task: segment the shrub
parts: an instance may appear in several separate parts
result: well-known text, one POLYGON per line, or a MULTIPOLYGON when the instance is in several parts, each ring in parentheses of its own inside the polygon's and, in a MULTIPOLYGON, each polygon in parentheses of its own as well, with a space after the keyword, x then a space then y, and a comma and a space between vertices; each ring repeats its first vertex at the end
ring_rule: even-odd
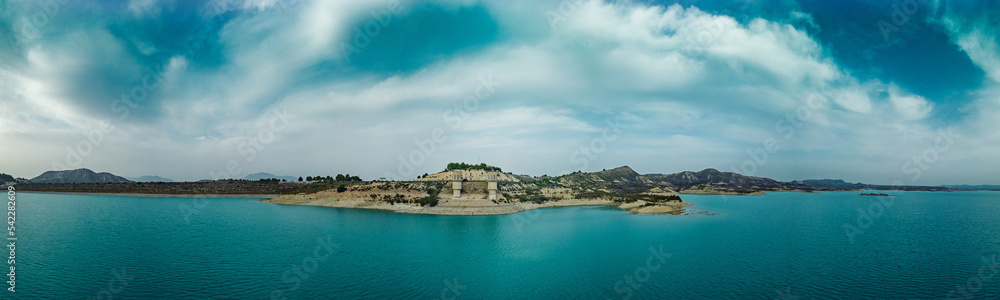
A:
POLYGON ((341 193, 347 190, 346 186, 342 184, 337 187, 337 192, 340 193, 341 193))
POLYGON ((432 207, 437 205, 438 204, 438 200, 436 196, 429 195, 418 200, 416 201, 422 206, 428 206, 428 205, 432 207))

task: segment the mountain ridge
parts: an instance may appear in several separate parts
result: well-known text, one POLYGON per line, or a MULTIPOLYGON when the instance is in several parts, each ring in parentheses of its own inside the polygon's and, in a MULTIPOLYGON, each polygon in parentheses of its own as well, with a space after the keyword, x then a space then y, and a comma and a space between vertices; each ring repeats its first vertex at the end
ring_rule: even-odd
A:
POLYGON ((47 171, 38 176, 29 180, 31 183, 110 183, 131 182, 131 181, 123 177, 106 172, 102 172, 98 173, 86 168, 82 168, 78 169, 72 170, 47 171))
POLYGON ((126 177, 126 179, 136 182, 175 182, 174 180, 154 175, 143 175, 145 176, 133 177, 126 177))

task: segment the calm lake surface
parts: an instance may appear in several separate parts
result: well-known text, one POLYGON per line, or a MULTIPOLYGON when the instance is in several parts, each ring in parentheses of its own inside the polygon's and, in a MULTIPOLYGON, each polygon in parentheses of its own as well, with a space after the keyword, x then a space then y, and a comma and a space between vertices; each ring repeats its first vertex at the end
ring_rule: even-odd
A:
POLYGON ((623 298, 724 299, 941 299, 951 293, 957 299, 1000 299, 1000 274, 995 258, 1000 252, 1000 192, 894 192, 898 197, 884 198, 847 193, 774 193, 764 196, 681 195, 697 210, 716 214, 670 215, 631 215, 617 208, 597 207, 550 208, 498 216, 442 216, 397 214, 379 211, 265 204, 252 199, 145 198, 18 193, 17 299, 169 299, 354 299, 438 298, 453 299, 618 299, 623 298), (845 224, 857 230, 845 233, 845 224), (871 212, 859 217, 859 209, 871 212))

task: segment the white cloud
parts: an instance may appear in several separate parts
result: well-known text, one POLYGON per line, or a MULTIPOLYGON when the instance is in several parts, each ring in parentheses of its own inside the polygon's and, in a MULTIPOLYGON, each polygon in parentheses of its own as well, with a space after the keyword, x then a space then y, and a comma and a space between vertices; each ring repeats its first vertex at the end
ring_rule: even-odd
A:
POLYGON ((469 117, 459 130, 468 133, 514 136, 527 134, 542 135, 553 132, 596 132, 598 129, 571 116, 572 112, 564 109, 552 110, 536 107, 517 107, 494 111, 483 111, 469 117))
POLYGON ((961 49, 967 53, 972 62, 982 69, 987 75, 991 79, 995 82, 1000 83, 1000 40, 997 39, 997 32, 996 28, 991 27, 993 24, 983 22, 967 21, 958 16, 947 14, 941 21, 950 32, 954 41, 961 49))
MULTIPOLYGON (((744 148, 756 146, 766 136, 782 136, 773 129, 775 121, 803 106, 807 95, 819 93, 834 101, 821 106, 792 142, 786 142, 787 149, 816 149, 816 145, 835 148, 846 145, 828 141, 831 137, 862 145, 883 139, 866 122, 843 122, 849 119, 867 120, 869 114, 888 109, 914 120, 926 111, 919 98, 906 97, 904 91, 896 91, 889 107, 879 105, 868 95, 878 86, 857 84, 824 55, 821 47, 805 33, 790 26, 759 19, 743 25, 728 17, 708 14, 695 8, 669 7, 648 7, 640 4, 588 1, 552 32, 539 38, 492 45, 488 48, 428 66, 415 73, 383 77, 350 78, 285 96, 283 101, 315 128, 360 128, 362 135, 339 135, 338 140, 360 145, 371 142, 396 151, 371 150, 390 159, 412 148, 412 140, 426 137, 435 128, 449 128, 440 115, 473 93, 480 76, 491 75, 503 84, 453 135, 464 139, 451 141, 440 149, 485 149, 489 151, 529 151, 524 147, 552 149, 538 159, 561 160, 603 126, 601 117, 581 117, 590 112, 615 113, 651 121, 630 128, 633 138, 659 140, 665 128, 701 134, 706 138, 670 138, 672 145, 688 140, 692 147, 710 144, 724 149, 693 151, 707 156, 695 161, 736 160, 744 148), (469 141, 497 146, 481 148, 469 141), (874 133, 843 136, 854 131, 874 133), (552 111, 536 104, 558 107, 552 111)), ((222 94, 238 103, 284 86, 281 79, 336 53, 337 33, 347 31, 341 20, 366 9, 343 7, 338 11, 327 4, 307 5, 298 22, 290 25, 247 19, 228 24, 222 39, 236 48, 230 54, 238 71, 222 94), (255 32, 272 33, 262 38, 251 37, 255 32)), ((516 18, 530 12, 544 11, 544 7, 530 6, 497 18, 516 18)), ((200 115, 213 115, 229 106, 218 106, 200 115)), ((438 158, 451 157, 459 153, 442 150, 438 158)), ((236 127, 225 132, 246 132, 250 127, 236 127)), ((651 152, 635 151, 647 155, 636 159, 656 159, 651 152)), ((301 134, 293 129, 289 136, 301 134)))
POLYGON ((921 119, 927 116, 932 110, 932 105, 924 98, 916 95, 904 94, 897 85, 892 85, 889 89, 889 98, 896 110, 904 120, 912 120, 921 119))
MULTIPOLYGON (((615 163, 632 164, 656 173, 713 167, 723 169, 745 159, 745 149, 759 147, 766 138, 778 138, 782 148, 760 172, 778 168, 793 169, 807 160, 851 159, 851 168, 875 161, 889 178, 898 175, 899 163, 927 145, 937 129, 925 123, 935 107, 927 100, 895 86, 878 82, 862 83, 844 72, 808 33, 783 23, 757 19, 742 24, 729 16, 714 15, 695 8, 650 6, 634 2, 585 1, 564 21, 550 28, 544 13, 559 3, 525 1, 507 4, 486 3, 504 32, 499 41, 422 66, 418 71, 388 74, 369 73, 310 78, 319 64, 327 68, 341 62, 339 43, 350 37, 350 26, 387 2, 305 1, 286 6, 267 1, 216 1, 205 6, 210 15, 229 10, 236 16, 222 30, 218 40, 225 65, 212 69, 180 55, 171 57, 164 68, 163 101, 155 108, 164 115, 150 124, 124 125, 120 135, 130 139, 107 148, 151 151, 169 159, 148 163, 150 167, 173 169, 175 179, 201 179, 208 171, 224 169, 226 161, 245 158, 236 150, 240 142, 267 126, 268 109, 285 106, 298 118, 252 162, 244 163, 245 170, 329 173, 323 170, 358 173, 367 178, 383 176, 381 170, 395 170, 395 159, 415 149, 414 140, 426 139, 435 128, 444 128, 452 139, 438 146, 421 170, 432 171, 442 162, 477 155, 505 161, 490 161, 516 172, 539 174, 577 168, 567 159, 572 152, 601 134, 606 117, 620 116, 629 127, 589 168, 610 168, 615 163), (484 75, 503 83, 453 131, 441 115, 474 94, 484 75), (776 129, 776 123, 801 113, 804 106, 810 117, 790 133, 776 129), (812 108, 807 101, 812 94, 823 95, 827 100, 812 108), (183 168, 197 170, 196 175, 185 175, 183 168), (198 156, 189 163, 180 158, 198 156)), ((67 46, 58 44, 29 50, 29 67, 25 72, 0 69, 0 80, 18 88, 1 87, 0 101, 22 97, 36 100, 2 112, 35 105, 25 117, 48 116, 82 128, 94 121, 59 93, 60 73, 87 67, 67 46)), ((995 64, 996 49, 973 46, 989 37, 972 34, 962 46, 987 71, 995 64)), ((97 29, 83 28, 103 46, 84 51, 106 51, 108 61, 122 53, 120 42, 97 29)), ((36 128, 51 131, 46 125, 17 125, 0 118, 0 136, 36 128)), ((109 154, 141 158, 117 150, 93 156, 105 166, 119 166, 109 154)), ((983 129, 996 122, 989 114, 981 119, 983 129)), ((983 102, 983 107, 1000 107, 995 97, 983 102)), ((468 5, 463 0, 443 1, 444 5, 468 5)), ((805 22, 812 17, 793 13, 793 18, 805 22)), ((133 1, 137 12, 149 2, 133 1)), ((996 153, 987 144, 982 153, 996 153)))
POLYGON ((159 0, 131 0, 128 4, 128 9, 131 13, 137 17, 157 17, 161 12, 160 8, 158 4, 159 0))
POLYGON ((869 98, 868 91, 864 90, 859 87, 841 89, 839 92, 833 94, 832 98, 837 104, 846 109, 855 112, 866 114, 871 113, 872 107, 871 99, 869 98))

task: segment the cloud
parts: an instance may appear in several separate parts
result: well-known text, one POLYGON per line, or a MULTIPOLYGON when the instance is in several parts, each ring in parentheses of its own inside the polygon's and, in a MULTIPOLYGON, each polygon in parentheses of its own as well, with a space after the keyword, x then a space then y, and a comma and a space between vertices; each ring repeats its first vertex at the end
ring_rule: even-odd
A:
POLYGON ((131 0, 128 4, 128 10, 136 16, 139 17, 157 17, 160 12, 160 8, 158 4, 158 0, 131 0))
POLYGON ((910 120, 922 119, 928 115, 932 110, 932 105, 927 100, 920 96, 903 94, 903 93, 898 86, 892 85, 889 89, 889 98, 896 110, 901 116, 903 119, 910 120))
MULTIPOLYGON (((439 128, 449 137, 415 167, 417 173, 436 171, 444 162, 482 158, 518 173, 541 174, 583 168, 570 159, 574 151, 600 137, 609 120, 621 120, 621 136, 587 167, 594 171, 624 163, 653 173, 712 167, 726 169, 747 159, 745 152, 772 138, 782 146, 756 174, 794 179, 831 174, 886 184, 901 176, 898 165, 929 144, 938 128, 954 125, 973 140, 992 135, 985 130, 1000 110, 994 93, 981 92, 975 107, 990 108, 974 115, 975 122, 939 117, 940 102, 880 78, 858 78, 832 58, 826 44, 814 36, 824 22, 801 9, 776 18, 733 16, 694 6, 657 5, 635 2, 582 1, 564 14, 551 2, 403 1, 367 46, 345 59, 342 45, 353 45, 360 29, 381 17, 393 1, 339 2, 209 1, 178 8, 162 1, 129 1, 128 11, 97 11, 94 22, 53 23, 49 34, 26 45, 23 65, 0 65, 0 112, 17 118, 0 118, 0 138, 12 137, 45 151, 16 167, 24 173, 40 173, 66 147, 101 120, 118 117, 110 104, 151 74, 163 79, 129 118, 116 121, 118 129, 84 166, 135 175, 155 174, 177 179, 202 179, 238 160, 243 172, 262 171, 292 175, 348 172, 372 179, 398 167, 398 157, 407 156, 439 128), (240 145, 268 130, 275 108, 296 117, 249 161, 240 145), (199 34, 200 47, 155 26, 157 22, 172 24, 167 29, 199 34), (174 12, 185 9, 201 10, 202 15, 183 19, 174 12), (479 99, 473 110, 465 104, 470 97, 479 99), (484 80, 498 83, 485 94, 484 80), (33 133, 47 138, 30 140, 22 136, 33 133), (458 127, 450 116, 463 115, 458 127), (560 21, 550 23, 553 11, 560 21)), ((987 27, 954 21, 955 41, 989 75, 996 67, 997 50, 987 27)), ((965 156, 970 160, 996 154, 1000 146, 984 142, 974 152, 954 148, 942 162, 965 156)))
POLYGON ((998 28, 994 27, 996 15, 994 5, 987 3, 974 3, 956 4, 936 2, 936 9, 942 11, 940 18, 935 21, 941 24, 949 31, 954 42, 966 53, 972 61, 986 73, 989 78, 996 82, 1000 82, 1000 42, 997 38, 998 28), (975 11, 978 17, 970 18, 968 12, 975 11), (977 14, 982 11, 989 13, 977 14))

